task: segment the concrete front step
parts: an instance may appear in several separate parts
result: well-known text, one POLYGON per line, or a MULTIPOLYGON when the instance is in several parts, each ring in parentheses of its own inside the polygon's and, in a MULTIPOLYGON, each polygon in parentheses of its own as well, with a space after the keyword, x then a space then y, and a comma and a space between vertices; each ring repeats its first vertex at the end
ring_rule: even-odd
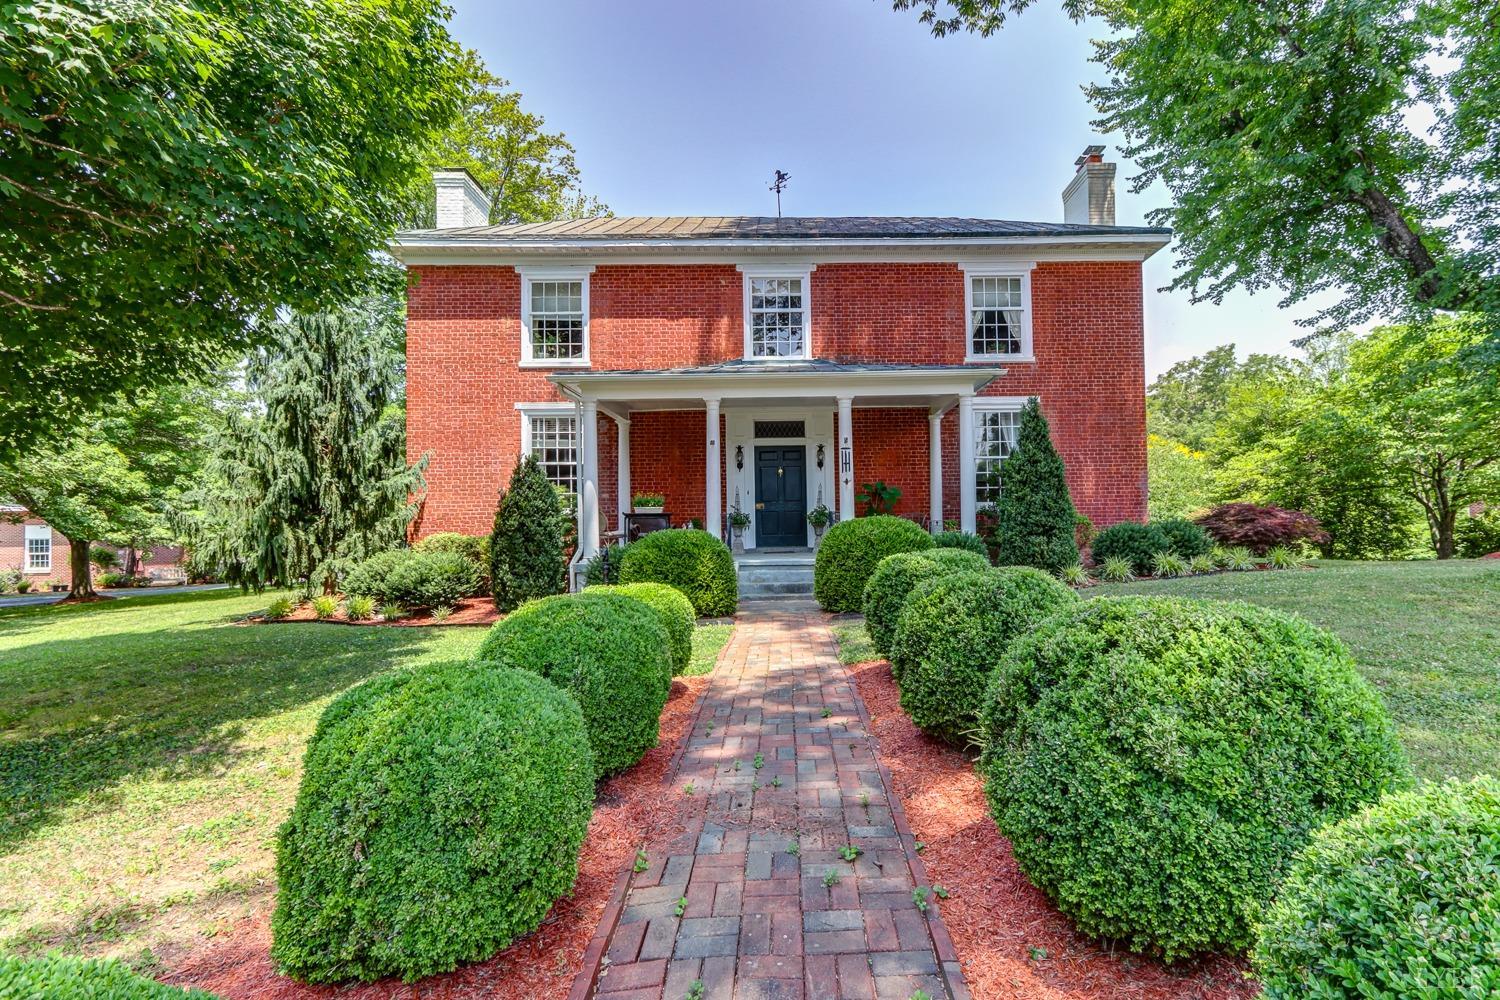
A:
POLYGON ((813 591, 813 553, 800 551, 787 553, 748 553, 737 556, 737 562, 740 596, 747 599, 771 597, 809 597, 813 591))

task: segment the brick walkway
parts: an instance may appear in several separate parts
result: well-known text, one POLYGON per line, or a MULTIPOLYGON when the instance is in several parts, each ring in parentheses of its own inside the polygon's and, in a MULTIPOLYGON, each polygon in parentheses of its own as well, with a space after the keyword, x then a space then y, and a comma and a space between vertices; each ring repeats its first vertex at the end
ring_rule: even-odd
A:
POLYGON ((909 830, 873 752, 864 711, 837 656, 833 636, 818 613, 759 611, 742 615, 705 693, 675 780, 687 833, 632 877, 608 939, 601 969, 585 968, 573 996, 615 1000, 840 1000, 908 1000, 920 990, 934 1000, 968 1000, 958 965, 933 896, 925 916, 912 897, 926 879, 909 830), (847 844, 862 851, 852 863, 840 855, 847 844))

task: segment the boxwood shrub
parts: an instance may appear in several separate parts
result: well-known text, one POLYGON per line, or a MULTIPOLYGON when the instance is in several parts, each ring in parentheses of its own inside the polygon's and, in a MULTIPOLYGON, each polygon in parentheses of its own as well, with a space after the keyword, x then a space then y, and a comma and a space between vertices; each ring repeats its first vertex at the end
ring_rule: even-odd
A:
POLYGON ((291 816, 278 832, 276 867, 279 889, 272 925, 272 957, 284 973, 318 983, 397 976, 410 981, 483 959, 539 926, 554 901, 572 888, 592 806, 595 768, 581 710, 562 690, 527 671, 451 663, 420 667, 355 689, 334 702, 306 754, 303 778, 291 816))
POLYGON ((694 529, 674 529, 653 532, 630 544, 620 562, 619 582, 624 584, 643 582, 665 583, 681 591, 690 600, 699 618, 734 615, 738 601, 738 577, 732 553, 722 541, 705 531, 694 529))
POLYGON ((926 557, 937 549, 926 552, 901 552, 886 557, 880 561, 866 583, 862 600, 862 605, 867 631, 876 652, 883 656, 888 656, 897 618, 913 587, 922 580, 946 572, 935 560, 926 557))
POLYGON ((1179 518, 1170 518, 1152 521, 1150 525, 1159 529, 1168 539, 1170 551, 1188 560, 1209 553, 1213 547, 1213 541, 1204 529, 1190 520, 1179 518))
POLYGON ((976 742, 979 713, 991 674, 1014 638, 1032 630, 1043 618, 1078 601, 1077 593, 1048 574, 1028 567, 1002 567, 981 572, 969 572, 942 577, 906 602, 896 625, 896 643, 901 647, 903 664, 898 680, 902 707, 921 730, 957 745, 976 742))
POLYGON ((1370 809, 1317 832, 1297 860, 1260 928, 1252 960, 1268 1000, 1300 998, 1460 998, 1500 996, 1500 779, 1485 776, 1469 782, 1428 786, 1416 792, 1389 796, 1370 809))
POLYGON ((0 998, 50 1000, 217 1000, 215 995, 199 990, 166 985, 134 972, 127 965, 115 960, 89 960, 53 954, 32 959, 0 954, 0 998))
POLYGON ((696 625, 693 606, 683 593, 670 585, 655 583, 635 583, 620 585, 599 585, 586 587, 584 593, 617 593, 643 602, 656 612, 666 633, 674 676, 684 674, 691 661, 693 636, 696 625))
POLYGON ((459 554, 475 566, 479 576, 479 582, 474 593, 490 593, 491 538, 487 535, 471 535, 454 532, 439 532, 424 537, 414 543, 413 550, 420 552, 451 552, 459 554))
POLYGON ((370 597, 381 603, 396 603, 408 607, 433 607, 452 604, 475 593, 480 583, 480 568, 465 555, 451 551, 422 551, 405 549, 379 553, 353 567, 345 576, 343 587, 347 594, 370 597))
POLYGON ((934 546, 938 549, 957 549, 970 551, 988 560, 988 549, 983 538, 976 534, 960 531, 944 531, 933 535, 934 546))
POLYGON ((836 523, 828 530, 817 549, 814 568, 814 594, 819 604, 826 610, 836 612, 860 611, 862 604, 865 586, 882 559, 896 553, 933 549, 933 537, 914 522, 890 515, 875 515, 836 523))
POLYGON ((1102 564, 1109 558, 1123 558, 1129 562, 1136 575, 1149 575, 1152 570, 1152 560, 1157 553, 1171 548, 1171 539, 1156 524, 1142 524, 1134 522, 1120 522, 1101 531, 1096 535, 1091 546, 1092 558, 1095 564, 1102 564))
POLYGON ((1244 950, 1263 907, 1314 828, 1339 820, 1407 781, 1407 766, 1381 701, 1337 638, 1297 617, 1236 602, 1121 597, 1087 600, 1046 620, 1013 643, 995 671, 980 715, 985 747, 980 763, 992 811, 1023 872, 1088 934, 1113 938, 1172 960, 1204 950, 1244 950))
POLYGON ((474 659, 522 668, 538 673, 574 696, 581 708, 600 778, 634 765, 658 740, 660 715, 671 683, 672 665, 667 636, 656 611, 635 599, 610 592, 551 596, 526 603, 490 628, 474 659))

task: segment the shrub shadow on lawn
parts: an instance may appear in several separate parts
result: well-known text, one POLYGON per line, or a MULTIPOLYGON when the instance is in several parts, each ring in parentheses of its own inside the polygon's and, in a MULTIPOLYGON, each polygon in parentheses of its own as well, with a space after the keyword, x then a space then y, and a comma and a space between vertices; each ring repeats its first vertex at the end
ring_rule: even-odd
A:
MULTIPOLYGON (((113 632, 88 638, 45 641, 6 649, 0 668, 0 720, 7 734, 0 743, 0 853, 9 850, 71 802, 101 792, 122 779, 147 773, 166 780, 182 780, 215 772, 231 764, 242 751, 235 746, 249 722, 323 698, 410 659, 430 641, 429 632, 413 629, 325 629, 309 626, 257 629, 195 624, 142 632, 113 632)), ((102 613, 95 605, 79 611, 102 613)))

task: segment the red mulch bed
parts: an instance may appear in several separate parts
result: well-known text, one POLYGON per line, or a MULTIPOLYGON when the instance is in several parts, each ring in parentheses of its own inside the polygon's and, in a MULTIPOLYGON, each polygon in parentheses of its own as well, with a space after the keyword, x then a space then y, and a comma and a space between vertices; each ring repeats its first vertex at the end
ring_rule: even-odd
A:
POLYGON ((277 624, 283 622, 316 622, 320 624, 330 624, 377 627, 422 627, 460 625, 469 626, 488 626, 499 620, 503 616, 495 607, 492 599, 485 597, 469 597, 461 600, 456 604, 448 617, 441 621, 434 621, 428 611, 415 612, 390 623, 377 617, 352 622, 344 617, 342 609, 333 617, 326 619, 318 619, 309 602, 301 604, 287 617, 274 620, 258 618, 252 620, 259 624, 277 624))
POLYGON ((1020 872, 1007 842, 990 819, 981 781, 970 758, 922 734, 899 707, 899 693, 885 660, 857 664, 849 669, 872 718, 872 731, 915 836, 926 845, 922 857, 930 878, 952 894, 940 904, 942 918, 956 946, 970 991, 982 1000, 1075 1000, 1079 998, 1132 998, 1136 1000, 1225 1000, 1254 997, 1260 989, 1246 978, 1243 961, 1216 956, 1169 966, 1082 936, 1020 872), (1046 957, 1033 959, 1031 949, 1045 949, 1046 957))
POLYGON ((581 853, 579 874, 573 895, 556 903, 542 927, 491 959, 412 984, 389 980, 347 987, 313 987, 276 974, 270 959, 269 909, 254 915, 228 933, 169 963, 162 981, 207 990, 229 1000, 301 1000, 337 997, 341 1000, 394 1000, 400 998, 459 1000, 482 997, 494 1000, 563 1000, 568 994, 619 874, 629 867, 642 841, 654 843, 681 833, 677 802, 682 793, 669 784, 674 757, 692 722, 696 704, 710 677, 677 678, 662 716, 660 742, 634 768, 603 783, 581 853))

